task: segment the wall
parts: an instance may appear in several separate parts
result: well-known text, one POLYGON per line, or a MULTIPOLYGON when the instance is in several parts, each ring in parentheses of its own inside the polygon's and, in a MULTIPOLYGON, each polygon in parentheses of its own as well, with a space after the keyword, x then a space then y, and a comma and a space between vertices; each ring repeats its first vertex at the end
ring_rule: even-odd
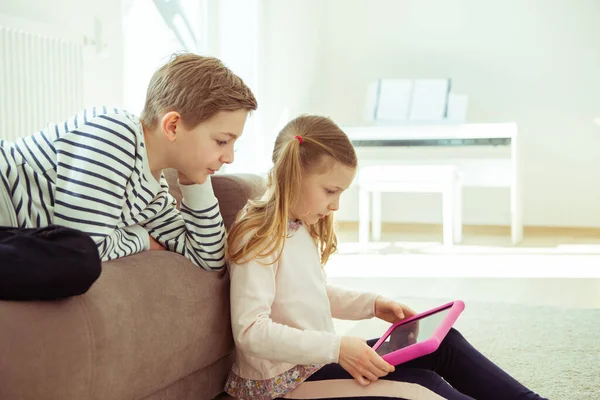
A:
POLYGON ((183 20, 179 15, 174 19, 174 23, 181 27, 180 34, 186 44, 181 43, 172 28, 168 25, 154 2, 147 0, 124 0, 123 9, 123 59, 124 81, 124 107, 135 114, 139 115, 144 107, 148 85, 154 72, 163 65, 176 53, 188 50, 196 53, 204 54, 206 49, 206 25, 203 7, 206 2, 198 0, 179 0, 178 4, 185 19, 189 24, 193 35, 188 34, 183 20))
MULTIPOLYGON (((523 148, 526 225, 600 226, 600 127, 591 121, 600 115, 600 53, 597 49, 600 36, 600 3, 594 0, 531 0, 527 1, 427 0, 291 0, 287 1, 263 0, 260 4, 261 10, 257 49, 261 62, 258 68, 259 111, 254 115, 261 120, 254 134, 261 144, 263 153, 256 160, 268 159, 276 132, 289 118, 305 112, 316 112, 331 116, 341 125, 361 123, 367 84, 378 77, 452 77, 454 91, 469 94, 469 122, 516 121, 519 125, 523 148)), ((86 59, 85 104, 122 104, 124 87, 121 18, 122 0, 94 1, 61 0, 54 2, 0 0, 0 13, 63 26, 94 38, 94 20, 100 20, 106 46, 102 54, 89 51, 86 59)), ((468 190, 465 194, 465 223, 507 224, 509 214, 506 190, 468 190)), ((391 221, 439 222, 438 200, 433 196, 386 195, 384 199, 384 218, 391 221)), ((344 219, 356 219, 356 194, 351 192, 344 196, 344 210, 339 215, 344 219)))
POLYGON ((242 137, 235 143, 235 162, 222 168, 226 172, 235 173, 252 171, 260 161, 264 160, 264 141, 266 136, 261 128, 265 113, 261 103, 263 88, 263 74, 262 63, 264 48, 264 33, 262 25, 263 15, 263 5, 261 0, 213 0, 208 2, 208 18, 209 42, 209 53, 218 57, 250 87, 259 105, 258 111, 251 114, 246 123, 242 137))
MULTIPOLYGON (((514 121, 518 123, 523 148, 524 216, 526 225, 600 226, 600 127, 592 122, 600 113, 600 52, 597 47, 600 42, 600 2, 589 0, 522 1, 440 0, 329 0, 322 3, 326 7, 322 27, 324 34, 320 42, 323 56, 318 95, 311 107, 343 124, 361 124, 367 84, 380 77, 451 77, 454 91, 469 94, 468 122, 493 122, 514 121)), ((508 192, 500 190, 472 189, 465 192, 465 223, 486 224, 509 224, 508 192)), ((440 222, 439 201, 433 196, 391 195, 384 196, 384 218, 390 221, 440 222)), ((347 193, 343 204, 342 219, 357 219, 356 193, 347 193)))
POLYGON ((317 0, 287 1, 263 0, 263 9, 264 30, 263 34, 264 47, 262 68, 264 72, 263 85, 263 95, 259 102, 259 111, 263 116, 262 132, 265 136, 265 155, 269 161, 277 133, 289 120, 302 113, 318 112, 319 96, 324 95, 320 87, 322 80, 322 64, 324 45, 324 12, 323 1, 317 0))
POLYGON ((250 86, 258 100, 258 109, 249 119, 243 136, 236 144, 236 161, 225 169, 229 172, 245 172, 264 173, 270 166, 270 160, 276 134, 289 119, 301 113, 316 111, 316 96, 320 96, 321 75, 323 18, 325 10, 319 0, 288 1, 272 0, 207 0, 209 42, 208 53, 218 57, 250 86))
POLYGON ((35 21, 47 25, 53 25, 95 39, 95 20, 99 21, 102 31, 101 37, 104 47, 102 53, 97 53, 93 47, 87 47, 84 56, 84 100, 86 105, 94 105, 103 104, 121 107, 123 102, 122 41, 121 14, 122 0, 106 0, 101 2, 96 0, 59 0, 50 2, 35 0, 0 0, 0 13, 13 17, 35 21))

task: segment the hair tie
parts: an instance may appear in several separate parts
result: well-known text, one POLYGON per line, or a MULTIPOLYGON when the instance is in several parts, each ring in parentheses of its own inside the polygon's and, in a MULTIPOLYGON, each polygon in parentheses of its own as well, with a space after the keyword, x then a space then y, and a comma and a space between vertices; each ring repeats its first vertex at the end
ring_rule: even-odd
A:
POLYGON ((299 142, 299 144, 302 144, 304 140, 302 136, 297 135, 297 136, 294 137, 295 140, 296 138, 299 142))

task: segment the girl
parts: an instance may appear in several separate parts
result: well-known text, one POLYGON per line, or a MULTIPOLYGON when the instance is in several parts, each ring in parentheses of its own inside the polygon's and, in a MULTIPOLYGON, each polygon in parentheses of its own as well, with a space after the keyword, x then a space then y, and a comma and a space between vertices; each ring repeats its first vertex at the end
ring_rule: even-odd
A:
POLYGON ((277 137, 273 154, 274 167, 270 172, 267 191, 263 198, 249 203, 241 213, 228 238, 231 281, 231 318, 237 358, 226 385, 226 392, 237 398, 247 400, 282 398, 303 399, 311 398, 414 399, 541 399, 480 354, 455 330, 451 331, 436 352, 395 368, 383 360, 371 347, 376 341, 334 334, 332 318, 364 320, 375 316, 391 323, 416 314, 410 308, 374 294, 351 291, 327 284, 323 267, 336 248, 337 241, 333 226, 333 212, 338 209, 340 196, 351 184, 357 168, 357 157, 348 137, 329 119, 317 116, 301 116, 290 122, 277 137))

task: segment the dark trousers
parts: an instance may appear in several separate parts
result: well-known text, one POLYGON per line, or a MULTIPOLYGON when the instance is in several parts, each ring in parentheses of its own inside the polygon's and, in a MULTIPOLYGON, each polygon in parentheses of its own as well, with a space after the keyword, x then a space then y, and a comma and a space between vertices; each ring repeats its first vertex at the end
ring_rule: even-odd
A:
MULTIPOLYGON (((451 329, 436 352, 430 354, 397 366, 394 372, 380 379, 389 381, 413 383, 428 389, 445 399, 452 400, 545 400, 521 384, 480 353, 455 329, 451 329)), ((344 380, 351 384, 352 376, 348 373, 338 364, 328 364, 307 379, 306 382, 337 380, 336 385, 343 385, 344 380)), ((404 399, 401 393, 394 393, 394 385, 386 385, 385 396, 379 395, 371 396, 359 395, 361 400, 372 399, 404 399)), ((344 392, 343 398, 352 399, 352 385, 347 385, 349 390, 344 392)), ((332 396, 324 395, 315 392, 311 398, 316 399, 334 398, 332 396)), ((377 340, 368 341, 372 347, 377 340)), ((426 394, 423 398, 432 398, 426 394)), ((377 381, 371 385, 378 385, 377 381)), ((318 384, 315 389, 319 389, 318 384)))
POLYGON ((0 300, 56 300, 78 295, 85 293, 97 279, 101 272, 101 262, 96 245, 90 237, 82 232, 68 228, 56 226, 49 226, 43 228, 29 229, 0 227, 0 300))

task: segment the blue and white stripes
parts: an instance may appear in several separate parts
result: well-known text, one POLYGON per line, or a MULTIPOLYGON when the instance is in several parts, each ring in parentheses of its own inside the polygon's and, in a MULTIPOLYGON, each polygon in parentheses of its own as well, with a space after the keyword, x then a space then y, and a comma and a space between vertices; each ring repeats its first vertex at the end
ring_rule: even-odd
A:
POLYGON ((12 143, 0 141, 0 183, 10 195, 18 225, 22 227, 41 227, 51 224, 71 227, 88 233, 97 244, 102 260, 109 260, 137 253, 148 247, 149 234, 167 248, 183 255, 199 266, 209 270, 218 270, 224 267, 225 228, 210 181, 201 185, 181 186, 184 197, 180 211, 176 210, 174 198, 169 195, 166 180, 162 176, 160 183, 153 178, 148 165, 142 129, 138 119, 125 111, 96 107, 83 111, 61 124, 51 124, 41 131, 12 143))

